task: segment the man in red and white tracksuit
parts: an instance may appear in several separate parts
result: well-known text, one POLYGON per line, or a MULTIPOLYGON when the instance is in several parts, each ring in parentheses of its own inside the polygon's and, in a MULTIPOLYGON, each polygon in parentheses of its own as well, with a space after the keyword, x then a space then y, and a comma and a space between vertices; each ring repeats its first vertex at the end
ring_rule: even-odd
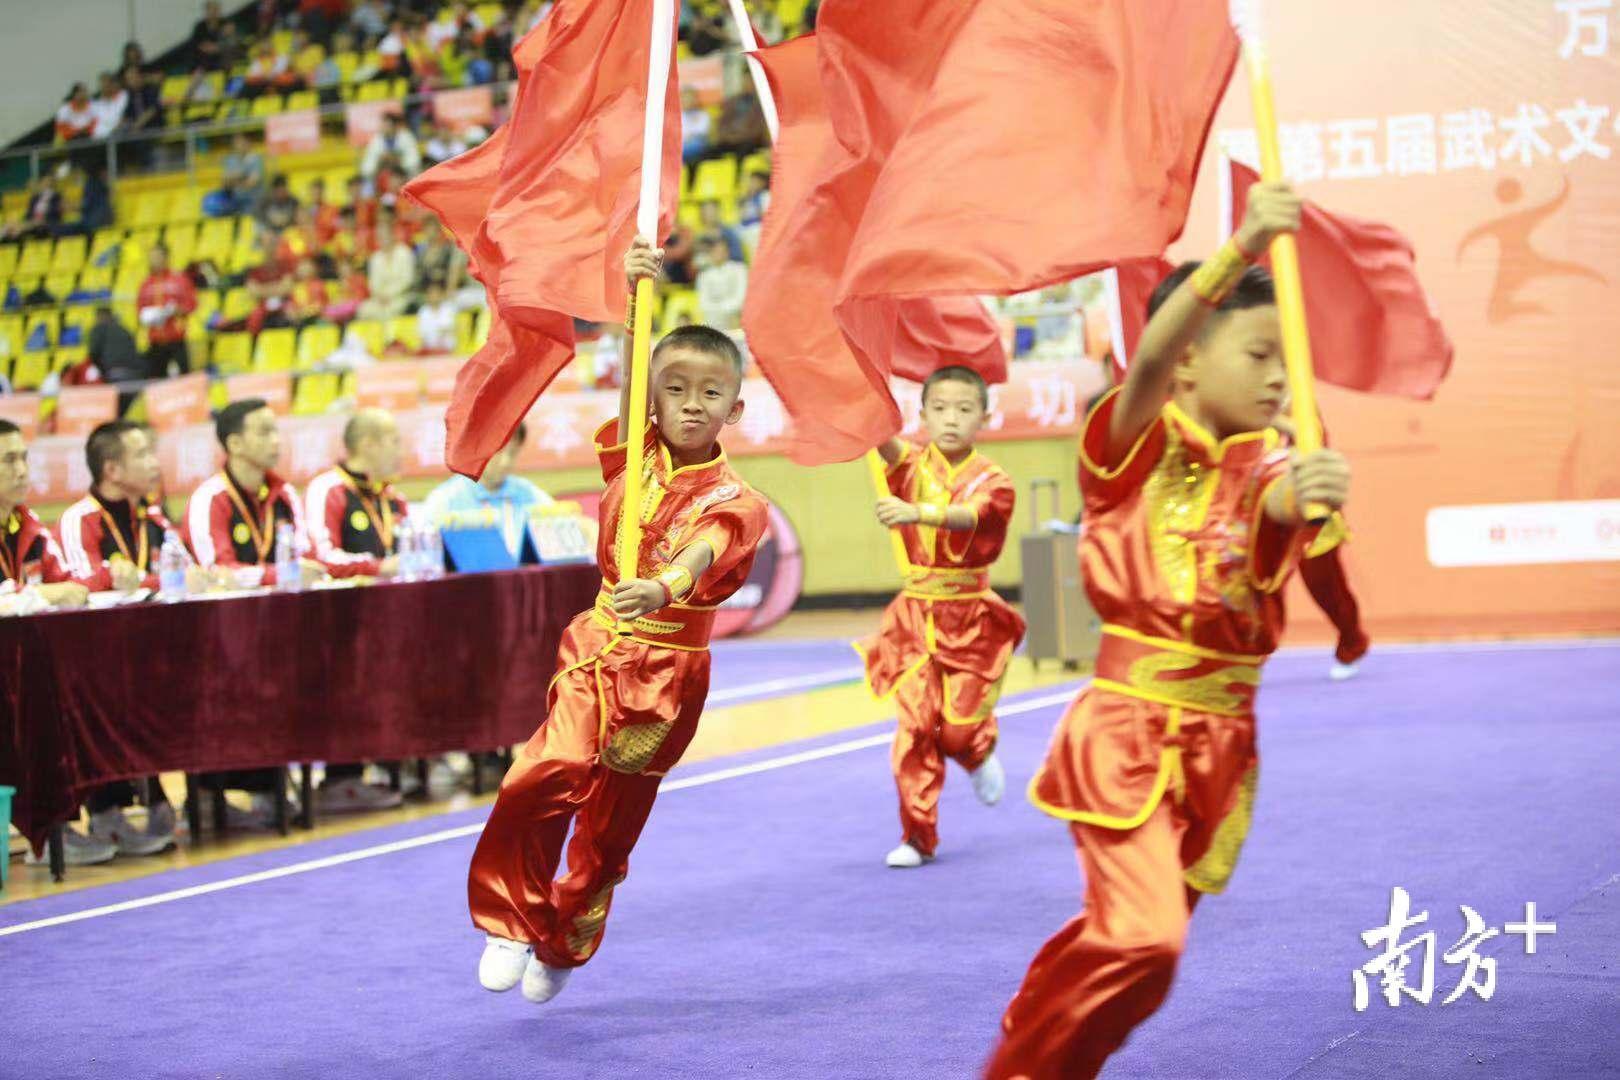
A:
POLYGON ((158 555, 171 524, 159 504, 147 497, 160 481, 160 469, 151 437, 140 425, 119 419, 99 425, 89 436, 85 451, 92 482, 91 492, 64 511, 57 528, 70 573, 94 590, 156 588, 158 555))
POLYGON ((137 311, 140 324, 147 329, 149 345, 146 355, 149 374, 159 378, 165 377, 172 363, 180 374, 189 372, 189 354, 186 342, 186 318, 198 307, 195 289, 187 274, 168 268, 168 250, 161 244, 155 244, 149 252, 150 274, 140 287, 137 298, 137 311))

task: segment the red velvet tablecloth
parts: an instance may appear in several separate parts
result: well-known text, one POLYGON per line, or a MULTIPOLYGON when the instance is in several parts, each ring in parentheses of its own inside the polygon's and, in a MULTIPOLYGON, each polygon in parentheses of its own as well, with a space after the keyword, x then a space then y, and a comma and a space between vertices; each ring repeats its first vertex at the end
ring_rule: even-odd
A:
POLYGON ((435 581, 127 607, 0 619, 0 783, 16 787, 13 822, 37 846, 54 824, 74 817, 85 793, 104 783, 177 770, 192 772, 271 766, 290 762, 389 759, 510 745, 527 739, 542 718, 561 633, 573 616, 591 606, 600 581, 596 567, 585 565, 451 576, 435 581))

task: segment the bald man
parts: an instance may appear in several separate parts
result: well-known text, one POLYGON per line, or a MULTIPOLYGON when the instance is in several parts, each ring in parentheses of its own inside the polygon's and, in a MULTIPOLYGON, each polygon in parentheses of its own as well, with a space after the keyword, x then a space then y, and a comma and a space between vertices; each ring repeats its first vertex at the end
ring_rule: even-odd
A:
MULTIPOLYGON (((314 478, 307 487, 305 516, 314 557, 336 576, 392 576, 397 570, 396 528, 407 516, 407 503, 393 489, 389 479, 397 474, 400 462, 399 436, 395 419, 385 410, 371 408, 358 410, 346 424, 343 436, 346 457, 342 463, 314 478)), ((360 763, 329 764, 315 802, 321 813, 388 809, 401 803, 399 792, 363 782, 363 767, 360 763)))
POLYGON ((315 558, 338 575, 392 576, 397 570, 395 531, 407 513, 407 502, 395 493, 389 481, 398 471, 401 453, 397 424, 385 410, 370 408, 356 411, 344 429, 345 461, 311 480, 306 493, 306 519, 315 558))

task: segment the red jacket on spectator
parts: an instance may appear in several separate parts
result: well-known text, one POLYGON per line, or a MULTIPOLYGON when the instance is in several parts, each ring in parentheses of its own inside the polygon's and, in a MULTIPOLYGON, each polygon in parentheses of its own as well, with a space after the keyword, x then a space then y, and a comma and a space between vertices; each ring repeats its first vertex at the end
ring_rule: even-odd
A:
POLYGON ((17 505, 0 534, 0 579, 14 582, 17 587, 38 584, 54 584, 74 580, 55 539, 40 518, 25 505, 17 505))
POLYGON ((170 269, 147 277, 140 288, 137 299, 137 310, 144 314, 148 309, 172 306, 175 313, 159 323, 149 323, 143 318, 143 325, 148 325, 150 341, 154 344, 170 344, 184 340, 186 333, 186 318, 197 306, 195 287, 188 276, 176 270, 170 269))
POLYGON ((329 567, 345 567, 345 574, 378 575, 382 560, 396 553, 395 530, 408 514, 408 505, 388 483, 375 484, 367 477, 340 465, 313 478, 306 492, 306 517, 316 559, 329 567))
POLYGON ((143 574, 143 586, 157 588, 156 562, 167 531, 172 526, 159 505, 145 501, 135 505, 123 500, 109 501, 92 492, 65 510, 58 527, 66 564, 72 576, 97 592, 113 588, 110 560, 116 554, 126 558, 143 574))

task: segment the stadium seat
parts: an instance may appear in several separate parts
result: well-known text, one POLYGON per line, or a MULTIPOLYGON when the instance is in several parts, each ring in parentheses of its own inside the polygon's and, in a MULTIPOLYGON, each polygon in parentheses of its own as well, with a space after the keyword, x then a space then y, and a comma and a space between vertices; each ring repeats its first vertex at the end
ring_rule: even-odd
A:
POLYGON ((201 187, 188 186, 172 192, 168 210, 168 221, 172 224, 194 223, 203 219, 202 200, 205 194, 201 187))
POLYGON ((0 244, 0 278, 10 278, 15 271, 19 263, 20 249, 16 244, 0 244))
POLYGON ((666 333, 677 325, 677 318, 683 314, 690 317, 693 322, 702 322, 695 290, 681 287, 672 287, 666 290, 663 309, 659 319, 658 330, 659 334, 666 333))
POLYGON ((85 236, 69 236, 59 240, 56 245, 48 271, 53 274, 68 273, 77 273, 84 265, 87 260, 88 240, 85 236))
POLYGON ((738 176, 738 164, 735 158, 728 156, 699 162, 693 169, 691 198, 699 202, 716 199, 724 207, 735 201, 738 176))
POLYGON ((52 242, 46 239, 26 242, 22 249, 20 258, 14 270, 15 276, 39 277, 48 272, 51 260, 52 242))
POLYGON ((212 362, 219 371, 226 374, 245 372, 249 369, 253 346, 252 336, 244 332, 230 332, 216 335, 213 342, 212 362))
POLYGON ((283 98, 277 94, 266 94, 254 100, 251 106, 249 115, 255 118, 262 118, 280 114, 283 110, 283 98))
POLYGON ((80 290, 88 292, 109 292, 113 289, 114 281, 114 268, 109 265, 100 266, 90 265, 81 272, 78 286, 80 290))
POLYGON ((386 329, 388 342, 401 344, 413 352, 419 351, 421 347, 420 335, 416 317, 412 315, 404 315, 392 318, 388 321, 386 329))
POLYGON ((46 351, 29 351, 19 354, 12 372, 12 382, 15 389, 21 391, 37 390, 50 371, 51 354, 46 351))
MULTIPOLYGON (((88 261, 93 264, 98 263, 107 253, 117 250, 123 242, 125 234, 124 229, 113 227, 99 230, 93 235, 88 254, 88 261)), ((110 256, 106 261, 111 262, 116 260, 116 256, 110 256)))
POLYGON ((361 340, 370 354, 375 357, 379 357, 383 355, 386 343, 382 324, 375 320, 363 319, 356 319, 349 324, 348 330, 356 334, 361 340))
POLYGON ((253 370, 263 372, 291 370, 295 356, 296 331, 290 328, 266 329, 259 334, 254 348, 253 370))
POLYGON ((232 323, 245 318, 253 311, 256 305, 247 288, 239 286, 228 290, 224 296, 221 311, 222 320, 227 323, 232 323))
POLYGON ((75 291, 78 277, 76 272, 69 271, 64 273, 54 273, 44 278, 44 286, 46 291, 60 302, 65 302, 67 297, 75 291))
POLYGON ((331 58, 339 73, 342 84, 347 84, 353 82, 353 74, 360 64, 359 56, 354 51, 335 53, 331 58))
POLYGON ((318 108, 320 103, 318 92, 305 90, 288 94, 285 101, 285 111, 292 111, 312 109, 318 108))
POLYGON ((163 241, 169 252, 168 264, 171 268, 180 269, 189 265, 195 258, 198 230, 193 222, 183 224, 171 224, 164 230, 163 241))
POLYGON ((234 242, 237 218, 212 218, 203 221, 197 231, 195 248, 192 255, 195 260, 210 260, 221 265, 228 261, 234 242))
POLYGON ((166 106, 172 106, 179 105, 185 98, 190 88, 191 76, 182 74, 166 76, 161 84, 160 95, 160 101, 166 106))
POLYGON ((295 415, 318 415, 327 411, 339 395, 340 383, 338 374, 334 372, 307 373, 298 379, 294 392, 292 411, 295 415))
POLYGON ((48 349, 56 343, 60 332, 61 312, 57 308, 33 312, 26 316, 24 332, 24 349, 33 350, 41 350, 48 349))
POLYGON ((156 229, 167 223, 168 205, 170 194, 167 190, 143 191, 134 201, 130 214, 129 225, 135 229, 156 229))
MULTIPOLYGON (((139 289, 148 274, 147 267, 137 264, 129 264, 119 267, 112 284, 112 291, 115 299, 126 300, 133 305, 138 295, 139 289)), ((127 327, 133 329, 133 324, 126 323, 127 327)))
POLYGON ((305 370, 321 363, 329 356, 338 349, 341 343, 341 332, 338 327, 331 325, 312 325, 303 329, 298 336, 296 360, 298 370, 305 370))
POLYGON ((51 367, 52 372, 60 372, 85 360, 87 355, 87 348, 83 345, 55 349, 52 354, 51 367))

